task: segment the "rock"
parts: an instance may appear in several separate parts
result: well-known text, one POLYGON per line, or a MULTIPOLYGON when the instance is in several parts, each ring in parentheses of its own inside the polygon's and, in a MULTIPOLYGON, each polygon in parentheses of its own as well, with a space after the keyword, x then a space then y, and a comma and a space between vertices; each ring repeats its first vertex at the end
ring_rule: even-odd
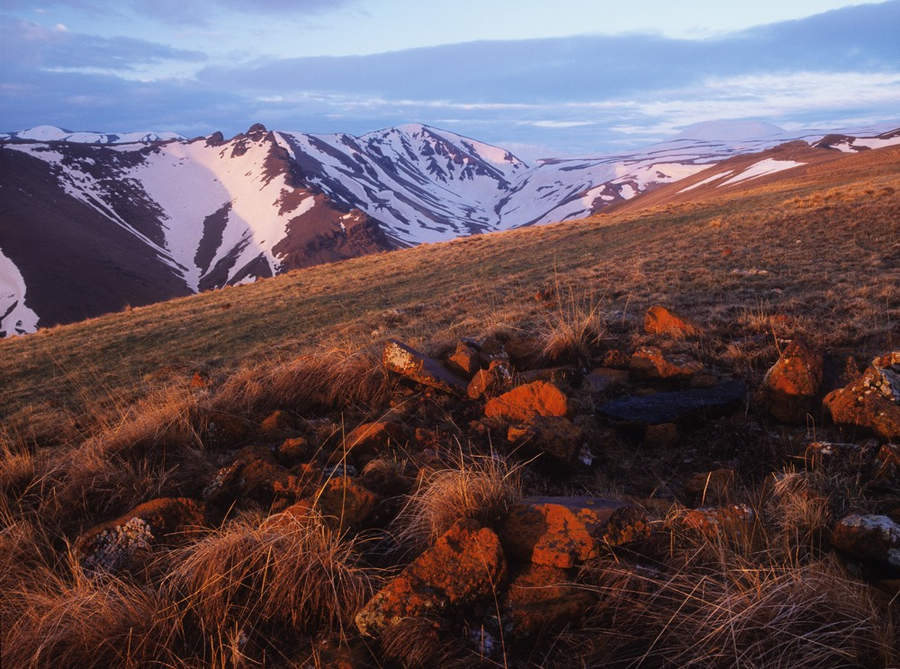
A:
POLYGON ((309 459, 312 455, 312 448, 307 439, 301 436, 286 439, 278 446, 277 451, 278 458, 289 465, 298 463, 309 459))
POLYGON ((699 508, 688 511, 679 519, 683 527, 696 531, 712 539, 718 538, 724 533, 731 536, 749 537, 752 531, 755 515, 752 509, 744 504, 737 504, 728 506, 699 508))
POLYGON ((506 563, 499 539, 495 533, 472 520, 463 520, 456 523, 429 548, 369 600, 356 616, 356 626, 363 635, 378 636, 394 625, 403 624, 404 619, 421 617, 439 612, 446 607, 464 605, 495 595, 505 575, 506 563))
POLYGON ((564 393, 557 387, 550 383, 542 381, 537 381, 519 386, 500 396, 489 400, 485 407, 485 415, 489 417, 503 418, 510 421, 527 422, 536 416, 566 416, 569 411, 568 401, 564 393))
POLYGON ((746 394, 746 386, 740 380, 732 380, 717 385, 711 388, 698 388, 676 391, 655 393, 647 396, 631 396, 606 403, 598 408, 597 412, 615 421, 638 424, 655 424, 675 422, 701 415, 720 415, 726 413, 743 400, 746 394))
MULTIPOLYGON (((361 465, 376 457, 384 454, 391 445, 401 445, 406 435, 406 430, 402 424, 391 421, 378 421, 361 424, 352 430, 345 440, 347 456, 355 463, 361 465)), ((336 448, 333 454, 333 459, 343 457, 342 449, 336 448)))
POLYGON ((822 469, 828 472, 842 471, 843 472, 858 471, 866 465, 871 458, 872 448, 864 448, 861 444, 851 443, 821 442, 812 442, 805 448, 804 457, 808 467, 812 469, 822 469))
POLYGON ((621 369, 627 369, 630 361, 630 356, 624 351, 617 349, 611 349, 606 351, 602 359, 602 366, 606 368, 621 369))
POLYGON ((383 496, 393 497, 405 494, 411 489, 412 481, 404 475, 399 464, 393 461, 382 458, 377 458, 367 462, 360 475, 360 480, 367 488, 383 496))
POLYGON ((211 380, 209 376, 202 372, 199 371, 194 373, 189 384, 191 389, 201 389, 208 388, 211 384, 211 380))
POLYGON ((260 432, 263 437, 267 439, 273 439, 284 438, 294 427, 293 421, 287 412, 280 410, 275 410, 260 423, 260 432))
POLYGON ((785 423, 800 422, 813 410, 814 400, 820 389, 822 383, 824 362, 822 353, 798 336, 784 350, 778 360, 767 372, 763 380, 760 391, 761 401, 775 419, 785 423))
POLYGON ((659 347, 643 346, 637 349, 630 359, 629 367, 633 375, 638 378, 649 379, 674 380, 685 380, 702 371, 703 364, 684 355, 673 355, 665 356, 659 347))
POLYGON ((878 467, 877 475, 892 478, 900 478, 900 445, 896 444, 883 444, 879 450, 876 456, 878 467))
POLYGON ((467 396, 472 399, 478 399, 484 396, 491 396, 504 392, 511 386, 513 375, 508 362, 500 360, 495 360, 489 363, 488 369, 482 369, 476 372, 467 387, 467 396))
POLYGON ((181 543, 185 530, 203 525, 204 519, 203 506, 188 498, 159 498, 142 504, 116 519, 97 526, 84 533, 76 540, 74 548, 83 567, 90 571, 100 570, 115 571, 136 566, 151 549, 160 545, 181 543))
POLYGON ((619 502, 587 497, 547 497, 526 499, 512 508, 503 523, 500 532, 504 547, 510 558, 524 562, 567 569, 597 556, 598 544, 608 523, 615 512, 626 505, 619 502))
POLYGON ((598 394, 622 387, 627 385, 629 380, 629 373, 623 370, 605 367, 600 367, 594 369, 588 374, 583 379, 585 386, 591 393, 598 394))
POLYGON ((570 465, 577 461, 584 439, 584 431, 564 417, 549 417, 537 416, 526 425, 510 427, 507 434, 508 440, 514 443, 525 444, 548 455, 556 461, 570 465))
POLYGON ((713 503, 722 503, 728 500, 735 483, 735 470, 726 468, 721 468, 714 470, 695 474, 685 483, 685 492, 700 504, 713 503))
POLYGON ((415 350, 396 340, 389 340, 383 351, 383 365, 390 371, 401 375, 417 383, 450 393, 457 394, 465 394, 467 386, 466 382, 442 367, 439 362, 415 350))
POLYGON ((519 378, 525 383, 530 383, 536 381, 545 381, 559 386, 570 385, 575 378, 577 371, 575 367, 571 366, 558 366, 556 367, 535 369, 525 371, 519 374, 519 378))
POLYGON ((523 638, 559 629, 565 625, 577 622, 594 601, 594 595, 586 590, 568 584, 571 580, 564 569, 548 566, 529 564, 512 579, 504 599, 504 628, 515 636, 523 638))
POLYGON ((456 371, 468 379, 470 379, 481 367, 480 355, 476 349, 463 342, 459 342, 453 354, 449 356, 448 361, 449 365, 456 371))
POLYGON ((232 448, 244 442, 253 434, 255 427, 252 422, 244 418, 220 411, 211 411, 205 416, 206 420, 204 439, 206 445, 215 448, 232 448))
POLYGON ((647 425, 644 435, 644 443, 650 447, 661 448, 669 448, 673 446, 677 443, 679 437, 677 424, 672 423, 660 423, 662 424, 647 425))
POLYGON ((661 305, 656 305, 649 308, 645 315, 644 322, 644 328, 647 333, 652 334, 666 335, 674 337, 683 337, 696 335, 700 333, 700 328, 689 321, 676 315, 661 305))
POLYGON ((311 501, 331 525, 342 528, 350 527, 356 529, 364 528, 376 509, 379 498, 372 492, 349 477, 337 477, 329 480, 311 501))
POLYGON ((267 506, 278 500, 279 504, 290 503, 302 496, 306 491, 318 481, 318 473, 312 466, 299 473, 292 473, 275 461, 273 456, 267 449, 259 447, 249 447, 242 450, 231 464, 221 468, 203 491, 203 497, 208 503, 219 506, 229 506, 234 502, 245 498, 267 506))
POLYGON ((872 363, 858 380, 840 389, 831 392, 824 398, 824 404, 836 424, 853 425, 870 430, 881 437, 890 440, 900 437, 900 351, 897 351, 874 359, 872 363))
POLYGON ((845 517, 838 522, 832 532, 831 542, 834 547, 858 559, 869 560, 900 570, 900 525, 887 516, 881 515, 861 515, 853 514, 845 517))

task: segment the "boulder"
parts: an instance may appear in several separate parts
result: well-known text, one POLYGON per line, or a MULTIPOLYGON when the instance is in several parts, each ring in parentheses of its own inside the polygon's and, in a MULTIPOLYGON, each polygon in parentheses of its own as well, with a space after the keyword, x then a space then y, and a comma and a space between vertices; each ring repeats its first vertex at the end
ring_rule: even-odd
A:
POLYGON ((507 435, 509 442, 526 445, 550 456, 553 460, 570 465, 577 461, 584 439, 584 431, 565 417, 552 417, 536 416, 528 424, 510 426, 507 435))
POLYGON ((654 380, 686 380, 703 370, 703 364, 687 356, 678 354, 674 355, 665 355, 658 347, 648 346, 642 346, 637 349, 630 359, 629 367, 633 375, 638 378, 654 380))
POLYGON ((466 378, 471 379, 474 374, 481 368, 481 360, 479 352, 473 347, 463 342, 459 342, 456 347, 455 351, 449 356, 448 363, 451 368, 466 378))
POLYGON ((330 524, 337 527, 360 529, 365 527, 375 511, 379 500, 378 496, 367 488, 348 477, 337 477, 329 480, 319 492, 310 500, 330 524))
MULTIPOLYGON (((588 497, 547 497, 543 498, 527 498, 512 508, 503 523, 499 533, 509 558, 536 564, 567 569, 597 556, 599 543, 605 539, 604 532, 616 512, 627 506, 620 502, 588 497)), ((617 527, 615 536, 620 537, 627 534, 617 527)))
POLYGON ((683 337, 696 335, 700 333, 700 328, 688 320, 676 315, 665 307, 656 305, 649 308, 645 315, 644 322, 644 328, 647 333, 663 335, 674 337, 683 337))
POLYGON ((542 381, 536 381, 515 388, 498 397, 489 400, 485 407, 485 415, 489 417, 501 418, 506 420, 518 422, 527 422, 537 416, 564 416, 568 414, 569 408, 567 397, 559 388, 550 383, 542 381))
POLYGON ((115 571, 135 566, 155 546, 175 544, 183 541, 185 530, 204 525, 204 510, 202 505, 188 498, 160 498, 143 503, 116 519, 94 527, 77 538, 74 548, 83 567, 90 571, 102 570, 115 571))
POLYGON ((467 396, 472 399, 478 399, 484 396, 492 396, 504 392, 511 386, 513 377, 512 370, 508 362, 501 360, 493 360, 487 369, 481 369, 475 373, 467 387, 467 396))
POLYGON ((685 390, 655 393, 647 396, 631 396, 608 402, 598 408, 598 413, 616 421, 627 423, 650 425, 673 422, 704 415, 720 415, 728 412, 741 402, 746 396, 746 386, 740 380, 730 380, 709 388, 694 388, 685 390))
POLYGON ((775 419, 785 423, 800 422, 813 410, 815 398, 821 388, 824 362, 822 353, 803 339, 797 336, 784 350, 777 361, 766 373, 760 391, 761 401, 775 419))
POLYGON ((557 567, 529 564, 522 569, 510 582, 503 604, 505 614, 502 618, 507 631, 522 639, 543 633, 555 631, 568 624, 577 622, 584 614, 594 601, 594 595, 584 589, 572 585, 571 580, 566 571, 557 567))
POLYGON ((861 515, 853 514, 845 517, 838 522, 832 531, 831 542, 834 547, 856 558, 879 563, 900 570, 900 524, 885 515, 861 515))
POLYGON ((299 436, 285 439, 278 447, 276 452, 279 459, 288 465, 292 465, 308 459, 312 456, 312 448, 307 439, 303 436, 299 436))
POLYGON ((859 426, 871 431, 885 439, 891 440, 900 437, 900 351, 896 351, 874 359, 872 363, 858 380, 840 389, 832 391, 824 398, 824 404, 836 424, 859 426))
POLYGON ((457 522, 428 549, 391 580, 360 610, 355 619, 357 627, 363 635, 378 636, 408 618, 417 618, 437 613, 448 606, 462 606, 495 595, 505 575, 506 563, 499 539, 493 531, 472 520, 463 520, 457 522))
POLYGON ((386 369, 420 384, 453 394, 465 394, 467 385, 465 381, 446 369, 437 361, 415 350, 396 340, 389 340, 383 351, 383 363, 386 369))
POLYGON ((291 432, 294 427, 294 421, 286 411, 280 410, 276 410, 267 416, 260 424, 259 430, 261 435, 267 439, 275 439, 284 438, 291 432))

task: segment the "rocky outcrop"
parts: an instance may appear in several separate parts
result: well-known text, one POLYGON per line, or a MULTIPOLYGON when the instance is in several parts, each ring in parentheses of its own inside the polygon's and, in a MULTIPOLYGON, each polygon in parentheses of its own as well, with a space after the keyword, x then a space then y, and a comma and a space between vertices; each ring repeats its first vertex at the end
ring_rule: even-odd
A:
POLYGON ((703 370, 703 364, 684 355, 665 355, 660 348, 649 346, 642 346, 635 351, 630 360, 629 366, 632 373, 635 377, 643 379, 674 380, 683 380, 688 379, 703 370))
POLYGON ((494 417, 516 422, 527 422, 537 416, 566 416, 569 412, 568 398, 558 387, 550 383, 542 381, 536 381, 515 388, 498 397, 489 400, 485 407, 485 416, 494 417))
POLYGON ((860 379, 840 389, 831 392, 824 398, 824 405, 835 423, 862 427, 886 439, 900 438, 900 352, 897 351, 875 358, 860 379))
POLYGON ((357 627, 363 635, 377 636, 387 632, 393 626, 401 623, 406 619, 438 614, 448 606, 462 606, 490 596, 496 592, 506 573, 506 561, 497 535, 491 530, 471 520, 457 522, 430 547, 369 600, 355 618, 357 627))
POLYGON ((760 394, 762 402, 772 416, 782 422, 799 422, 814 409, 814 402, 822 384, 824 361, 822 352, 798 336, 784 350, 777 361, 767 372, 763 380, 760 394))
POLYGON ((656 305, 649 308, 645 315, 644 322, 644 330, 649 334, 656 334, 674 337, 683 337, 696 335, 700 333, 700 328, 688 320, 675 314, 661 305, 656 305))

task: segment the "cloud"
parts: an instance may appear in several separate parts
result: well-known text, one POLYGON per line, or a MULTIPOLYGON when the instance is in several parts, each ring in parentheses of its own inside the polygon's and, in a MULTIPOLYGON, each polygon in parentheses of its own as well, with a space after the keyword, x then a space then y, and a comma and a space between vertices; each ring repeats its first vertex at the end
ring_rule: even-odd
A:
POLYGON ((207 57, 202 52, 172 48, 168 46, 137 39, 122 37, 108 38, 71 32, 61 23, 50 29, 33 22, 0 16, 0 40, 5 70, 25 67, 38 69, 43 68, 99 68, 111 70, 132 70, 140 67, 170 61, 203 62, 207 57))
MULTIPOLYGON (((226 11, 248 14, 261 12, 290 14, 311 13, 324 13, 355 4, 357 0, 154 0, 43 0, 41 10, 45 11, 49 8, 65 8, 93 15, 114 15, 130 13, 165 23, 190 22, 196 24, 207 24, 212 16, 226 11)), ((33 0, 0 0, 0 8, 7 10, 32 10, 33 0)))

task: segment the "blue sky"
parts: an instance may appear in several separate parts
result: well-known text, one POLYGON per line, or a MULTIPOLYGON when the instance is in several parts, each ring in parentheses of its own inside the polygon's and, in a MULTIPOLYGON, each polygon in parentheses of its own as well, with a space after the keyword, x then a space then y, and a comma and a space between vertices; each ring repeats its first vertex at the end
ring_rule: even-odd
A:
POLYGON ((526 157, 622 150, 677 135, 686 125, 720 118, 765 120, 788 129, 888 125, 900 117, 900 1, 868 4, 818 0, 743 3, 647 1, 632 3, 579 0, 535 1, 289 0, 0 0, 0 130, 50 123, 75 130, 175 130, 191 136, 219 129, 230 135, 258 120, 278 129, 357 133, 399 123, 424 122, 513 148, 526 157))

